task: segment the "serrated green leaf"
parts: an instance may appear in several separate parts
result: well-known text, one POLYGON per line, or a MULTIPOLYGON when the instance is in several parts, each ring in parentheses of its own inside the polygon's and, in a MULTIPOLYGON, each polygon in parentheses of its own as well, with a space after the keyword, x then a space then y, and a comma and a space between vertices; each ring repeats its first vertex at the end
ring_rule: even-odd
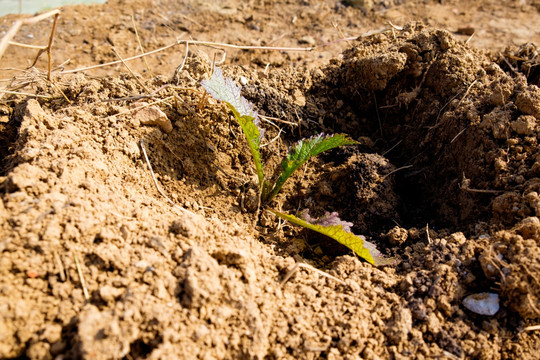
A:
POLYGON ((264 185, 264 175, 260 150, 260 142, 264 134, 264 130, 259 127, 258 115, 253 109, 253 104, 251 103, 241 95, 241 87, 235 84, 232 78, 224 77, 221 69, 215 67, 211 78, 201 82, 201 84, 209 94, 217 100, 224 101, 227 105, 240 125, 243 131, 249 146, 253 159, 261 191, 264 185))
POLYGON ((395 259, 390 259, 386 258, 376 249, 375 245, 369 242, 362 236, 358 236, 343 229, 343 225, 322 225, 310 223, 293 215, 282 213, 271 209, 267 209, 273 214, 292 223, 317 232, 329 237, 344 245, 353 251, 359 256, 375 266, 388 265, 392 265, 396 263, 395 259))
POLYGON ((293 146, 286 157, 281 164, 283 171, 275 182, 274 186, 267 196, 262 198, 264 202, 269 202, 275 197, 288 178, 301 166, 312 157, 317 155, 325 151, 344 145, 352 145, 358 143, 344 134, 340 134, 328 135, 320 134, 307 139, 303 139, 293 146))

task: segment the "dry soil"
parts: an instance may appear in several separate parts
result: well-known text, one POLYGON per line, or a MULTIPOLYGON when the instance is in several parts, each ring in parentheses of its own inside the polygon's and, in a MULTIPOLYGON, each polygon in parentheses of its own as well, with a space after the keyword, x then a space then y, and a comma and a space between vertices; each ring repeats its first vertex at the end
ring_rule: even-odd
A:
MULTIPOLYGON (((0 359, 538 359, 540 344, 540 288, 540 56, 540 3, 536 1, 329 1, 132 1, 112 0, 108 4, 62 8, 52 48, 52 78, 48 80, 45 54, 32 66, 36 50, 10 46, 1 61, 2 88, 0 104, 0 359), (360 143, 319 155, 294 175, 270 207, 292 213, 308 208, 315 217, 332 210, 396 261, 393 266, 375 267, 354 256, 349 249, 283 222, 258 206, 256 177, 242 131, 226 107, 206 96, 199 82, 210 75, 214 61, 242 87, 243 95, 255 105, 266 131, 262 156, 269 168, 276 167, 295 141, 319 133, 344 132, 360 143), (180 44, 125 65, 121 63, 80 71, 82 67, 106 63, 176 43, 180 38, 248 46, 313 47, 313 51, 245 50, 180 44), (500 310, 491 316, 477 314, 462 306, 465 296, 486 292, 500 296, 500 310), (342 280, 338 281, 302 266, 285 282, 297 263, 305 263, 342 280), (161 194, 154 183, 143 152, 148 154, 161 194)), ((47 43, 52 18, 20 29, 14 41, 31 44, 47 43)), ((18 17, 0 17, 0 31, 4 34, 18 17)))

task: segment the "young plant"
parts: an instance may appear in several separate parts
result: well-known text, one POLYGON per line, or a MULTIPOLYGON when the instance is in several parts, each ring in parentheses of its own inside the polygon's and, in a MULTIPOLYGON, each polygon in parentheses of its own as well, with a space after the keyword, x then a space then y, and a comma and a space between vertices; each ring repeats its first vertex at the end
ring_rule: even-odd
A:
MULTIPOLYGON (((301 140, 291 147, 288 153, 281 163, 281 171, 274 182, 268 182, 265 176, 260 150, 261 141, 264 135, 264 129, 260 128, 257 112, 253 110, 253 105, 241 95, 241 87, 235 84, 231 78, 224 77, 221 69, 215 67, 212 76, 201 83, 205 90, 214 98, 225 102, 242 128, 250 149, 258 179, 261 204, 267 204, 277 195, 287 180, 294 172, 311 158, 325 151, 344 145, 352 145, 358 143, 344 134, 325 135, 321 134, 301 140)), ((374 265, 386 265, 394 263, 394 260, 385 259, 372 243, 366 241, 364 237, 354 235, 350 230, 351 223, 343 222, 337 216, 337 212, 317 220, 310 219, 307 215, 306 221, 287 214, 268 209, 275 215, 296 224, 328 236, 353 250, 356 254, 374 265)))
POLYGON ((275 182, 270 183, 265 177, 260 151, 261 140, 264 135, 264 129, 260 128, 258 116, 251 103, 241 95, 241 87, 235 84, 232 79, 224 77, 221 69, 215 67, 212 77, 202 81, 202 85, 209 94, 214 98, 225 102, 242 128, 250 149, 258 178, 261 200, 263 204, 268 203, 276 196, 289 177, 300 167, 312 157, 330 149, 345 145, 357 144, 355 141, 343 134, 326 135, 320 134, 307 139, 303 139, 293 146, 281 164, 282 169, 275 182))

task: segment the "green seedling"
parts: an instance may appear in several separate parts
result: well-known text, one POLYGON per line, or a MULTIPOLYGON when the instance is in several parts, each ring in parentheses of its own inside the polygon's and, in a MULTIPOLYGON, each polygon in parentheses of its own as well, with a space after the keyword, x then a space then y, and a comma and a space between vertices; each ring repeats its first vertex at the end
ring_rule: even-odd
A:
POLYGON ((261 199, 261 203, 265 204, 270 202, 278 193, 287 180, 295 171, 312 157, 331 149, 344 145, 350 145, 358 143, 344 134, 325 135, 320 134, 307 139, 303 139, 293 146, 281 164, 282 169, 275 182, 269 182, 265 177, 260 151, 261 140, 264 135, 264 129, 260 128, 258 116, 251 103, 241 95, 241 87, 235 84, 232 79, 224 77, 221 69, 215 67, 212 78, 202 81, 202 85, 209 94, 214 98, 225 102, 242 128, 250 149, 258 179, 261 199))
MULTIPOLYGON (((354 140, 344 134, 325 135, 321 134, 301 140, 291 147, 288 153, 281 163, 281 168, 276 180, 271 182, 266 179, 260 150, 261 141, 264 135, 264 130, 259 126, 260 122, 257 113, 250 102, 241 95, 241 87, 235 84, 231 78, 224 77, 221 69, 215 67, 212 76, 208 79, 201 82, 204 89, 214 98, 225 102, 242 129, 250 149, 258 179, 260 199, 263 205, 268 204, 279 192, 287 180, 294 172, 311 158, 323 152, 340 146, 358 144, 354 140)), ((384 258, 374 245, 363 238, 354 234, 343 227, 344 222, 339 223, 309 222, 296 217, 272 210, 268 210, 277 216, 296 224, 330 237, 348 247, 358 255, 374 265, 386 265, 394 262, 384 258)), ((334 219, 340 220, 336 215, 334 219)))

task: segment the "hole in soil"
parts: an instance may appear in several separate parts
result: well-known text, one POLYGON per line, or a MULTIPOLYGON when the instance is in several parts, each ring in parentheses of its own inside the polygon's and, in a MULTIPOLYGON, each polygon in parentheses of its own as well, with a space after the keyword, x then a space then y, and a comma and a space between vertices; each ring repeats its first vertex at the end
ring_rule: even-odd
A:
POLYGON ((84 258, 85 264, 86 266, 91 267, 89 266, 94 266, 101 270, 102 271, 108 272, 112 272, 119 269, 115 268, 114 264, 101 258, 99 255, 92 253, 90 254, 85 254, 84 258))
MULTIPOLYGON (((492 78, 504 76, 503 70, 487 65, 485 59, 454 39, 449 33, 442 31, 424 31, 421 26, 411 26, 396 38, 386 34, 358 41, 355 47, 345 52, 342 59, 333 62, 314 75, 314 83, 308 94, 308 103, 318 104, 312 115, 333 131, 348 133, 371 149, 371 153, 340 150, 337 155, 327 155, 326 160, 335 161, 335 168, 324 172, 316 180, 333 190, 327 195, 308 194, 330 211, 338 210, 354 222, 361 234, 380 235, 396 225, 406 228, 432 226, 468 232, 473 224, 487 219, 491 214, 489 206, 499 185, 494 179, 493 157, 506 139, 502 136, 500 142, 492 133, 492 125, 486 130, 481 123, 495 107, 491 85, 492 78)), ((502 106, 494 121, 503 116, 513 117, 517 115, 502 106)))
POLYGON ((154 339, 145 340, 139 339, 130 344, 130 351, 128 355, 123 359, 140 359, 145 358, 156 348, 163 342, 162 336, 158 334, 154 339))

